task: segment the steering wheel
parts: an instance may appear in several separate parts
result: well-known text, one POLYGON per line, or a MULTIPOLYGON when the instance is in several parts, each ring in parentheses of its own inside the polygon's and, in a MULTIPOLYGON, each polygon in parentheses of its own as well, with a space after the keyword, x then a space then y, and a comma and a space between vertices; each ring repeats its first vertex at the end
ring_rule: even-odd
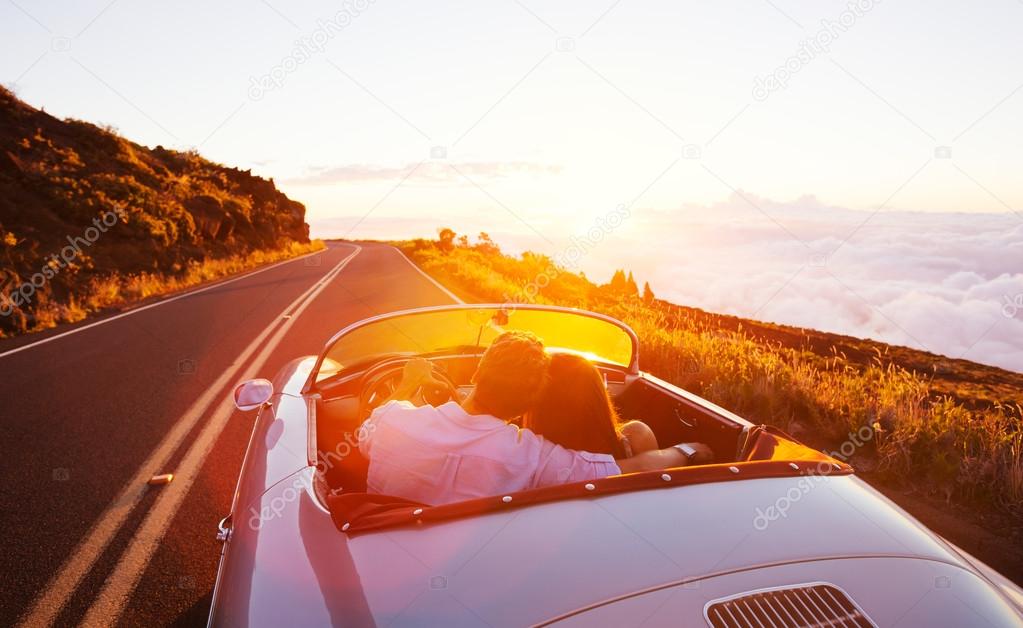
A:
MULTIPOLYGON (((404 366, 407 360, 396 362, 390 362, 375 369, 366 374, 360 396, 359 413, 360 421, 368 417, 372 411, 390 397, 397 388, 402 379, 404 366)), ((451 390, 456 389, 455 385, 445 372, 434 368, 432 375, 433 378, 442 382, 443 386, 426 382, 421 389, 424 400, 430 405, 436 406, 444 403, 452 399, 451 390)))

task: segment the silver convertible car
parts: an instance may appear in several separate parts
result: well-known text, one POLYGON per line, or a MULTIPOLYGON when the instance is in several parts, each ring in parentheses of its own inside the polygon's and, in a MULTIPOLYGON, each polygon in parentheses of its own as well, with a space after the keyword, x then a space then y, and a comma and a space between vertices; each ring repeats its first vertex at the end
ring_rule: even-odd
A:
POLYGON ((222 556, 209 619, 210 626, 527 626, 941 626, 1023 626, 1023 590, 929 530, 861 480, 839 455, 824 455, 769 427, 757 425, 641 371, 636 333, 617 320, 580 310, 535 306, 454 305, 405 311, 363 320, 334 335, 320 355, 296 359, 272 379, 246 382, 235 391, 235 403, 243 410, 259 409, 229 515, 221 523, 222 556), (363 420, 395 387, 405 362, 414 357, 429 358, 457 390, 468 391, 480 355, 499 333, 510 329, 535 332, 550 350, 583 354, 597 365, 623 418, 642 420, 653 428, 662 446, 692 440, 711 446, 718 463, 617 476, 436 506, 366 492, 367 463, 356 448, 363 420))

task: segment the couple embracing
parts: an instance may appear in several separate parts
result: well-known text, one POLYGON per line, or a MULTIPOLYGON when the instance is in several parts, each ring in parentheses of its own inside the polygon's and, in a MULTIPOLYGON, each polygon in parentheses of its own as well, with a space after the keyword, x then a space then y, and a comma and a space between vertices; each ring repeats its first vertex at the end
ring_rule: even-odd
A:
POLYGON ((683 443, 660 450, 653 431, 641 421, 621 422, 597 368, 583 357, 562 353, 548 354, 538 337, 524 332, 505 332, 484 353, 473 378, 474 390, 463 400, 451 389, 452 401, 434 407, 423 402, 423 388, 447 386, 434 378, 431 364, 422 358, 406 363, 402 381, 387 402, 375 409, 366 422, 360 449, 369 462, 367 491, 437 505, 565 483, 600 479, 609 476, 710 462, 714 454, 701 443, 683 443))

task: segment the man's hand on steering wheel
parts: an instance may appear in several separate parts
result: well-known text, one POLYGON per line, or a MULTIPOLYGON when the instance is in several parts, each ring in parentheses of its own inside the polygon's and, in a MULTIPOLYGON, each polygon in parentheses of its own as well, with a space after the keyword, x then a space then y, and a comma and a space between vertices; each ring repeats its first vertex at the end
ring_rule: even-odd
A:
POLYGON ((397 400, 407 400, 418 406, 426 404, 437 405, 436 401, 450 399, 457 399, 457 391, 445 377, 434 377, 435 368, 429 361, 423 358, 413 358, 406 363, 403 368, 401 381, 389 398, 384 401, 397 400))
POLYGON ((433 367, 429 361, 423 358, 412 358, 405 363, 403 370, 402 384, 407 382, 411 385, 418 384, 431 377, 433 372, 433 367))

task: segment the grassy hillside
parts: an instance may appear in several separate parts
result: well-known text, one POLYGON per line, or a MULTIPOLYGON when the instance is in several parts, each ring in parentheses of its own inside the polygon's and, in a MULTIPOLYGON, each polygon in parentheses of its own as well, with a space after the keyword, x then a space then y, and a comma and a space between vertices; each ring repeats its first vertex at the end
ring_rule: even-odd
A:
POLYGON ((170 291, 253 266, 304 252, 323 244, 309 242, 304 206, 285 197, 270 181, 213 163, 196 154, 141 146, 87 122, 57 119, 18 100, 10 91, 0 88, 0 313, 0 335, 16 334, 75 320, 101 308, 126 304, 150 295, 170 291))
POLYGON ((527 253, 519 257, 506 256, 486 237, 474 246, 448 232, 443 241, 414 240, 398 244, 421 267, 470 301, 546 303, 579 307, 609 314, 631 325, 641 340, 640 352, 642 368, 755 421, 777 426, 817 447, 838 451, 861 428, 870 427, 874 434, 866 443, 852 447, 851 463, 891 486, 908 487, 941 500, 1002 513, 1018 523, 1023 501, 1023 434, 1020 429, 1023 400, 1023 375, 883 343, 718 315, 661 301, 639 289, 630 276, 620 273, 608 285, 598 286, 581 275, 558 267, 546 256, 527 253))

